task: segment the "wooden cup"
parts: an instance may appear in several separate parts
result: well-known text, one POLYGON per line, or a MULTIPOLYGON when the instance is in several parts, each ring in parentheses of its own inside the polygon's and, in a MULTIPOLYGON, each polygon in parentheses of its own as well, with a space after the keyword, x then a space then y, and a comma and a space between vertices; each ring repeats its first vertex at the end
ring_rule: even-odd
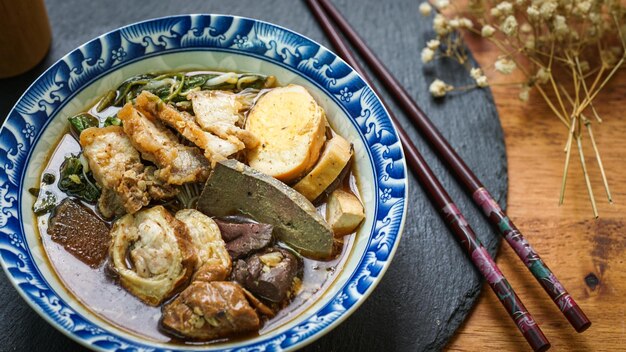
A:
POLYGON ((43 0, 0 0, 0 78, 11 77, 25 72, 37 65, 44 57, 50 47, 51 37, 51 31, 45 6, 43 0))

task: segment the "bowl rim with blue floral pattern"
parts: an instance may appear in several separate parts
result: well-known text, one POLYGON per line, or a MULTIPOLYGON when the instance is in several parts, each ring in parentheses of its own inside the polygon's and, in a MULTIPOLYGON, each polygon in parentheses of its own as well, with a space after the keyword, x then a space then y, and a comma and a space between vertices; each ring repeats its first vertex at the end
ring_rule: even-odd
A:
POLYGON ((341 272, 347 279, 326 304, 313 312, 307 312, 285 331, 250 341, 243 340, 235 346, 239 350, 291 350, 302 347, 320 337, 343 321, 362 304, 379 282, 387 269, 399 244, 406 216, 408 185, 405 159, 397 133, 382 103, 363 79, 346 63, 330 50, 308 38, 283 27, 263 21, 238 16, 211 14, 193 14, 162 17, 135 23, 108 32, 78 47, 52 65, 27 89, 10 112, 0 130, 0 218, 0 262, 8 278, 22 297, 38 314, 64 334, 87 347, 97 350, 176 351, 182 346, 156 347, 142 337, 128 338, 77 313, 71 303, 62 299, 41 275, 25 238, 23 209, 22 202, 24 173, 31 159, 31 153, 49 123, 72 98, 96 80, 126 64, 165 54, 199 50, 214 50, 261 59, 289 70, 315 84, 336 104, 343 110, 362 138, 372 167, 376 193, 373 199, 375 211, 365 250, 358 254, 358 265, 350 272, 341 272), (96 61, 98 65, 84 65, 96 61))

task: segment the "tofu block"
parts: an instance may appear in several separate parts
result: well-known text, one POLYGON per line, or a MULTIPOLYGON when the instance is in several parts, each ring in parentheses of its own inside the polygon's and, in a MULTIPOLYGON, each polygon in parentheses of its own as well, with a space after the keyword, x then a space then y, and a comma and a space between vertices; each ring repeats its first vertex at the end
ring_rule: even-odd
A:
POLYGON ((295 185, 292 187, 303 195, 309 200, 313 201, 326 189, 330 186, 333 181, 339 176, 341 172, 348 163, 352 155, 352 151, 351 144, 339 135, 335 135, 333 138, 326 142, 326 146, 318 162, 310 172, 295 185))
POLYGON ((363 206, 358 198, 350 193, 339 189, 334 191, 333 191, 329 197, 326 210, 326 218, 336 237, 343 236, 354 232, 364 219, 365 217, 363 206))
POLYGON ((297 85, 291 85, 284 87, 276 88, 260 97, 249 113, 247 119, 245 129, 251 133, 259 139, 259 145, 249 150, 247 154, 247 161, 250 166, 285 183, 289 183, 302 176, 314 166, 320 156, 320 151, 326 140, 326 118, 323 110, 304 87, 297 85))

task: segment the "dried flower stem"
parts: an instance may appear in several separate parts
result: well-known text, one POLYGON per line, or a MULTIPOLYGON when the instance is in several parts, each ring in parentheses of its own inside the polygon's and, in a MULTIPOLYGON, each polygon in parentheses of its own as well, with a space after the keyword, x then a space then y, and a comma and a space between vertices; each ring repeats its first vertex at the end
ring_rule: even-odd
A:
POLYGON ((569 165, 570 161, 571 151, 572 139, 574 135, 576 117, 574 116, 572 120, 571 126, 569 131, 568 138, 565 149, 566 151, 566 155, 564 169, 562 178, 560 195, 559 200, 559 205, 562 205, 564 201, 565 189, 568 172, 569 165))
POLYGON ((577 114, 580 114, 591 102, 610 80, 624 62, 625 57, 623 56, 622 56, 617 65, 613 67, 613 68, 607 76, 593 94, 585 99, 585 101, 581 104, 580 105, 577 111, 577 114))
MULTIPOLYGON (((594 215, 598 214, 585 159, 582 141, 584 132, 587 132, 596 157, 609 203, 612 199, 604 168, 591 126, 591 122, 584 113, 601 123, 602 119, 593 101, 626 62, 626 41, 620 24, 626 22, 626 4, 610 0, 468 0, 458 7, 453 0, 433 0, 437 12, 434 17, 433 26, 436 36, 422 52, 422 59, 426 64, 436 58, 448 57, 462 64, 476 83, 473 87, 481 88, 490 85, 482 69, 473 67, 463 45, 463 30, 478 35, 490 41, 502 53, 496 61, 485 67, 507 75, 518 69, 522 73, 526 82, 508 84, 520 86, 519 96, 522 101, 528 100, 530 88, 536 89, 551 111, 565 126, 568 132, 564 150, 565 158, 559 203, 563 203, 574 139, 578 150, 582 170, 594 215), (462 7, 474 20, 463 17, 462 7), (616 46, 616 37, 622 46, 616 46), (567 89, 562 85, 566 82, 567 89)), ((441 98, 449 92, 467 90, 469 86, 457 87, 436 79, 430 87, 431 94, 441 98)), ((433 6, 425 2, 419 8, 424 17, 430 15, 433 6)))
POLYGON ((592 130, 591 123, 585 118, 585 125, 587 129, 594 151, 600 170, 605 190, 609 204, 613 202, 611 194, 606 175, 605 171, 595 140, 592 130))
MULTIPOLYGON (((591 123, 584 114, 581 114, 581 119, 586 128, 588 133, 590 137, 591 143, 594 150, 595 155, 601 174, 605 190, 607 197, 609 203, 612 203, 612 198, 605 171, 601 158, 593 133, 591 123)), ((560 86, 561 90, 572 106, 574 106, 574 102, 571 97, 564 88, 560 86)))
POLYGON ((598 218, 598 212, 589 176, 587 172, 586 165, 583 152, 582 141, 580 134, 576 137, 578 149, 582 168, 586 184, 591 202, 594 215, 595 218, 598 218))

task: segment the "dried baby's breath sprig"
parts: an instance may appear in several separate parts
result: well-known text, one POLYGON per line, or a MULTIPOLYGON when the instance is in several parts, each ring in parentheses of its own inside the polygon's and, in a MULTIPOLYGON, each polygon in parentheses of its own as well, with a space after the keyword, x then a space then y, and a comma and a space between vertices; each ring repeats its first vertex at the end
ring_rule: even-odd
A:
POLYGON ((482 27, 481 34, 483 37, 488 38, 494 35, 496 31, 496 30, 493 26, 489 25, 486 25, 482 27))
POLYGON ((428 47, 424 47, 426 48, 423 48, 421 54, 421 58, 423 63, 427 63, 433 60, 435 56, 435 51, 432 49, 428 47))
POLYGON ((430 16, 431 12, 432 12, 432 8, 430 4, 426 2, 424 2, 420 4, 419 9, 420 13, 424 16, 430 16))
POLYGON ((488 86, 488 82, 487 78, 483 73, 482 69, 478 68, 472 68, 470 71, 470 75, 475 81, 477 86, 480 87, 484 87, 488 86))
POLYGON ((435 97, 442 97, 446 95, 446 93, 454 89, 455 88, 451 85, 446 84, 445 82, 439 79, 435 79, 431 84, 429 88, 429 92, 435 97))
MULTIPOLYGON (((473 88, 487 87, 489 83, 487 77, 481 69, 472 66, 463 45, 463 35, 468 32, 482 37, 494 44, 502 53, 488 69, 506 75, 519 71, 525 77, 525 81, 510 84, 519 87, 519 100, 528 101, 532 90, 537 91, 553 113, 563 124, 567 131, 564 169, 559 204, 563 203, 572 148, 578 152, 594 215, 598 215, 583 152, 583 135, 588 135, 600 170, 608 201, 613 202, 598 148, 592 132, 591 121, 603 122, 593 104, 594 100, 626 60, 626 7, 622 2, 611 0, 507 0, 494 2, 490 0, 470 0, 457 3, 452 0, 433 0, 419 4, 420 13, 424 16, 430 16, 434 10, 433 27, 436 37, 428 41, 422 52, 422 62, 427 63, 440 58, 448 58, 457 61, 466 68, 474 82, 473 88)), ((441 97, 452 91, 465 90, 469 87, 457 87, 437 79, 430 86, 431 95, 441 97)))
POLYGON ((499 58, 494 64, 495 70, 501 73, 506 75, 511 74, 517 67, 516 62, 508 58, 504 57, 505 58, 499 58))

